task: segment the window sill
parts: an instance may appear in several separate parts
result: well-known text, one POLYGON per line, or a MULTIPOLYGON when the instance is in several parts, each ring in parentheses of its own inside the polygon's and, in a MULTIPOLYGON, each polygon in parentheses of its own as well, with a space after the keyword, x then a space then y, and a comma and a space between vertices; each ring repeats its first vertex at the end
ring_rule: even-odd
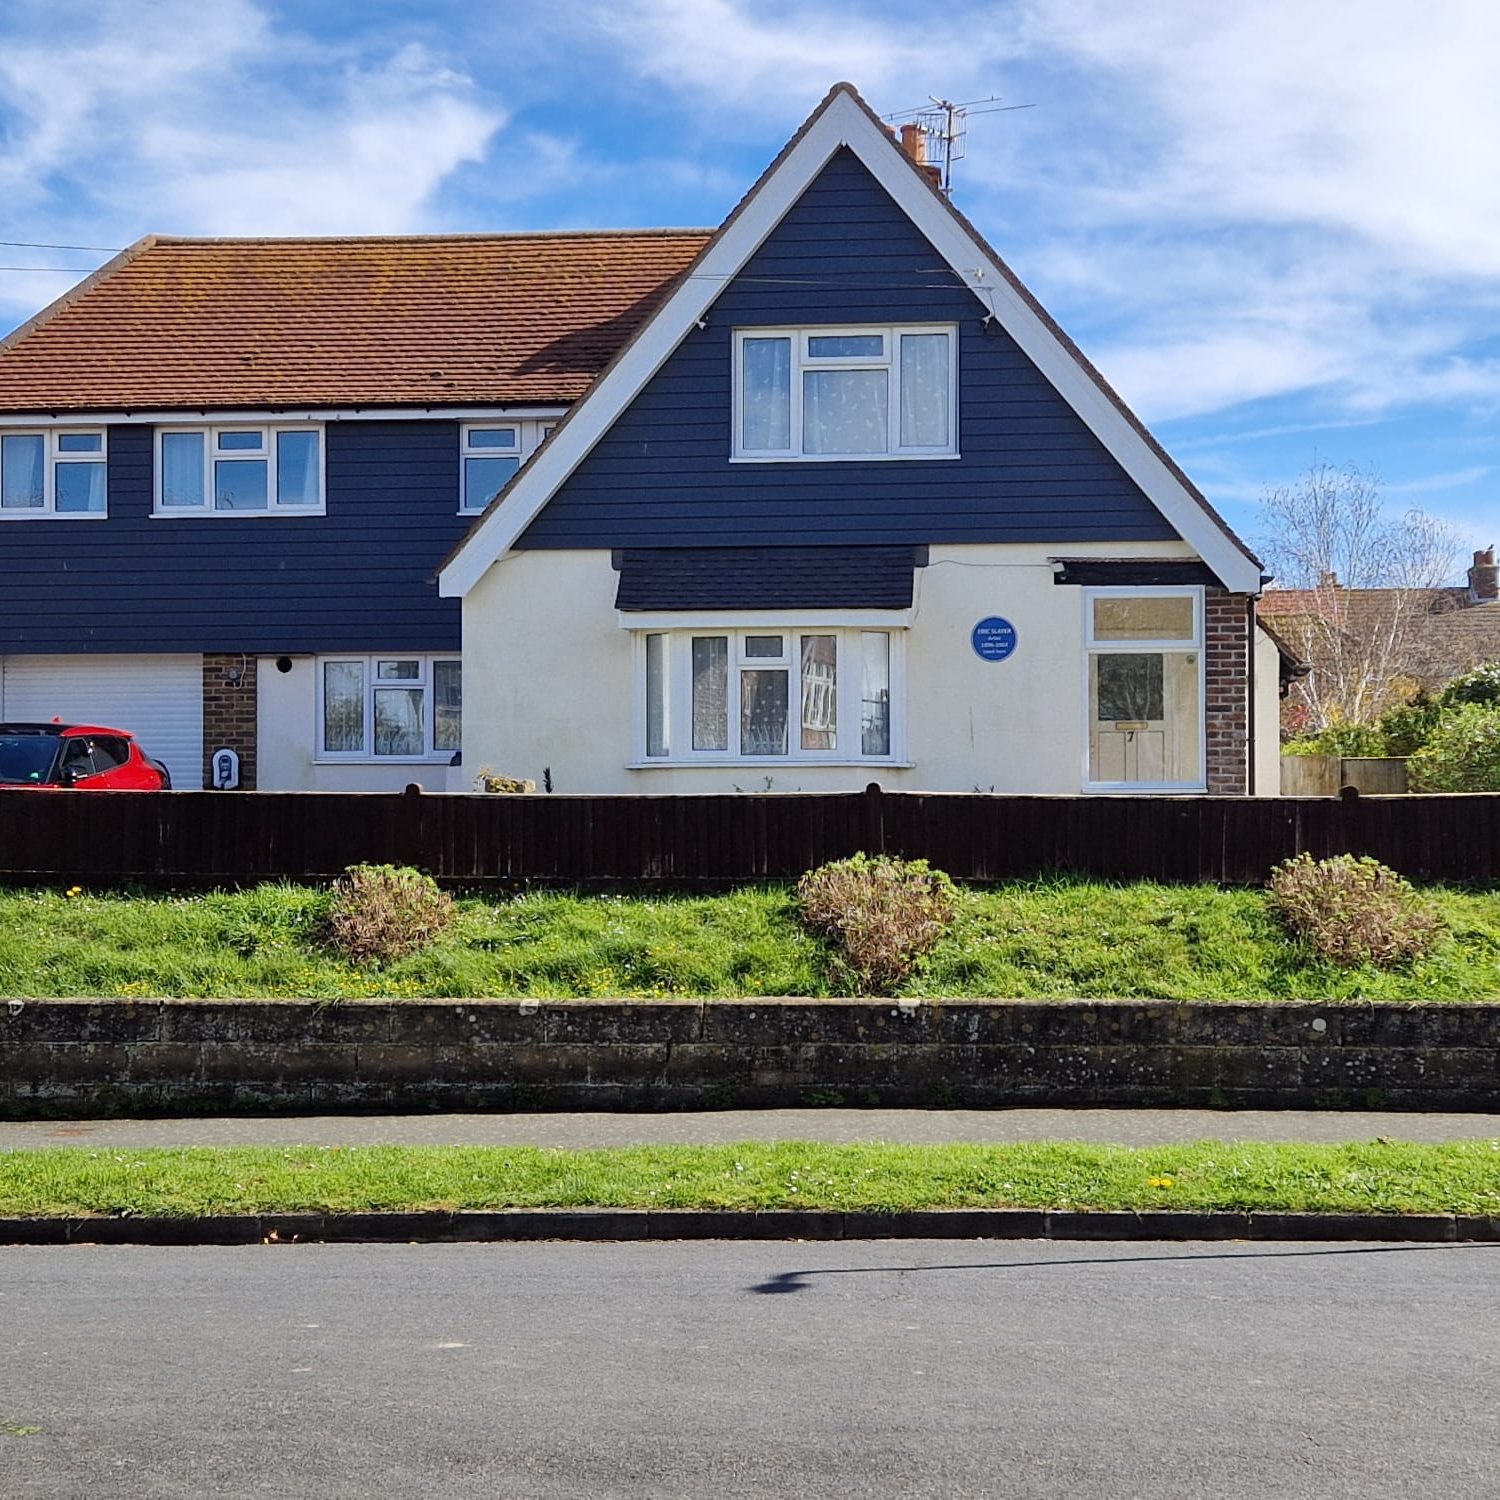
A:
POLYGON ((273 507, 266 509, 227 510, 185 507, 164 510, 154 508, 150 519, 219 519, 312 518, 326 516, 326 508, 300 507, 273 507))
POLYGON ((1205 795, 1208 790, 1206 783, 1103 783, 1085 782, 1082 789, 1085 794, 1096 795, 1118 794, 1205 795))
POLYGON ((86 511, 64 512, 42 509, 16 507, 0 510, 0 521, 99 521, 108 519, 108 511, 86 511))
POLYGON ((962 456, 958 451, 945 452, 916 452, 845 454, 731 454, 729 461, 733 464, 771 464, 810 463, 923 462, 955 460, 962 456))
POLYGON ((316 755, 312 763, 317 766, 334 767, 365 767, 410 766, 449 767, 455 752, 449 751, 439 755, 406 757, 392 756, 373 757, 369 756, 336 756, 316 755))
POLYGON ((876 770, 909 769, 916 764, 908 760, 835 758, 827 759, 781 757, 723 759, 695 758, 691 759, 653 758, 628 762, 626 770, 739 769, 757 770, 779 768, 803 770, 815 768, 858 768, 876 770))

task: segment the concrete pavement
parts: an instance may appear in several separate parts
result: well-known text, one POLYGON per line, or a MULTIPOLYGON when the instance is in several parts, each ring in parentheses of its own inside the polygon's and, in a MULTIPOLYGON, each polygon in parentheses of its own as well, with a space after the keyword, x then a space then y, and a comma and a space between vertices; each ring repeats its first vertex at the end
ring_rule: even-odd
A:
POLYGON ((1500 1115, 1349 1112, 1071 1109, 945 1110, 810 1109, 679 1113, 453 1114, 80 1121, 0 1122, 0 1150, 70 1145, 125 1149, 229 1145, 531 1145, 561 1147, 601 1147, 646 1144, 714 1144, 753 1140, 882 1141, 900 1143, 1079 1141, 1145 1146, 1206 1141, 1366 1142, 1379 1137, 1415 1142, 1500 1138, 1500 1115))
POLYGON ((1409 1500, 1410 1495, 1491 1496, 1500 1467, 1500 1250, 1489 1247, 1179 1246, 868 1242, 818 1245, 285 1246, 187 1250, 0 1250, 0 1492, 10 1500, 217 1496, 662 1497, 823 1495, 1194 1500, 1409 1500))

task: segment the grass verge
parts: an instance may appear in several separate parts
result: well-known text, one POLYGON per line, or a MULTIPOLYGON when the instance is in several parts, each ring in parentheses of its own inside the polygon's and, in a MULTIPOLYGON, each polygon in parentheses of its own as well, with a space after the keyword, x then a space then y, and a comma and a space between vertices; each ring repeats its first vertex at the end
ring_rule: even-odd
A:
MULTIPOLYGON (((824 944, 803 930, 786 886, 747 887, 714 896, 588 896, 553 892, 460 901, 454 926, 425 951, 390 964, 353 967, 330 954, 316 941, 329 893, 307 887, 271 884, 248 890, 195 896, 0 892, 0 996, 212 997, 341 999, 387 997, 716 997, 841 994, 850 987, 824 944)), ((1448 930, 1430 957, 1392 970, 1336 968, 1289 941, 1258 890, 1058 879, 958 891, 956 925, 898 994, 955 997, 1460 1001, 1493 999, 1500 991, 1500 893, 1434 888, 1424 892, 1448 930)))
POLYGON ((119 1151, 49 1147, 0 1153, 0 1214, 12 1216, 147 1215, 181 1217, 229 1213, 539 1207, 754 1209, 789 1208, 894 1211, 924 1208, 1158 1209, 1500 1214, 1500 1140, 1424 1145, 1380 1141, 1347 1145, 1200 1144, 1143 1149, 1077 1144, 906 1146, 790 1143, 582 1150, 474 1147, 216 1148, 119 1151))

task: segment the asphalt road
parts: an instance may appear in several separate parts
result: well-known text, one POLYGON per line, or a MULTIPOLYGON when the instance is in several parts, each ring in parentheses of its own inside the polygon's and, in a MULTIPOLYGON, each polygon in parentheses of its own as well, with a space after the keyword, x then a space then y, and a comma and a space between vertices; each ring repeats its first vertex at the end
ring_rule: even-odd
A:
POLYGON ((188 1250, 70 1248, 0 1251, 0 1494, 6 1497, 401 1496, 521 1497, 705 1496, 1194 1497, 1317 1500, 1495 1496, 1500 1476, 1500 1248, 886 1242, 885 1243, 274 1247, 188 1250))
POLYGON ((125 1150, 152 1147, 309 1144, 516 1145, 603 1147, 648 1144, 716 1144, 755 1140, 882 1141, 913 1144, 960 1142, 993 1143, 1074 1140, 1144 1146, 1212 1140, 1230 1141, 1354 1142, 1383 1137, 1412 1143, 1500 1138, 1500 1115, 1334 1111, 1252 1111, 1016 1108, 991 1110, 809 1109, 651 1113, 496 1113, 0 1122, 0 1150, 79 1144, 125 1150))

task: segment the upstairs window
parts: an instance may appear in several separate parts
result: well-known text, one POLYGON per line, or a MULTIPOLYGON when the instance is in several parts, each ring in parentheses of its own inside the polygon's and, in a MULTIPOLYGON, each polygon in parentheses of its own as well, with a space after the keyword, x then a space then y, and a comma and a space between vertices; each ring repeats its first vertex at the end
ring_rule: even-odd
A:
POLYGON ((461 468, 460 513, 477 513, 484 510, 555 427, 555 421, 518 420, 470 423, 462 426, 460 457, 461 468))
POLYGON ((736 330, 734 344, 735 378, 734 457, 754 459, 805 459, 951 456, 956 453, 956 328, 949 326, 916 326, 736 330))
POLYGON ((48 516, 104 516, 107 508, 107 439, 104 429, 53 430, 29 432, 6 432, 0 436, 0 519, 48 516))
POLYGON ((157 435, 156 513, 169 515, 201 513, 224 514, 321 513, 324 507, 322 427, 314 426, 235 426, 161 429, 157 435))

